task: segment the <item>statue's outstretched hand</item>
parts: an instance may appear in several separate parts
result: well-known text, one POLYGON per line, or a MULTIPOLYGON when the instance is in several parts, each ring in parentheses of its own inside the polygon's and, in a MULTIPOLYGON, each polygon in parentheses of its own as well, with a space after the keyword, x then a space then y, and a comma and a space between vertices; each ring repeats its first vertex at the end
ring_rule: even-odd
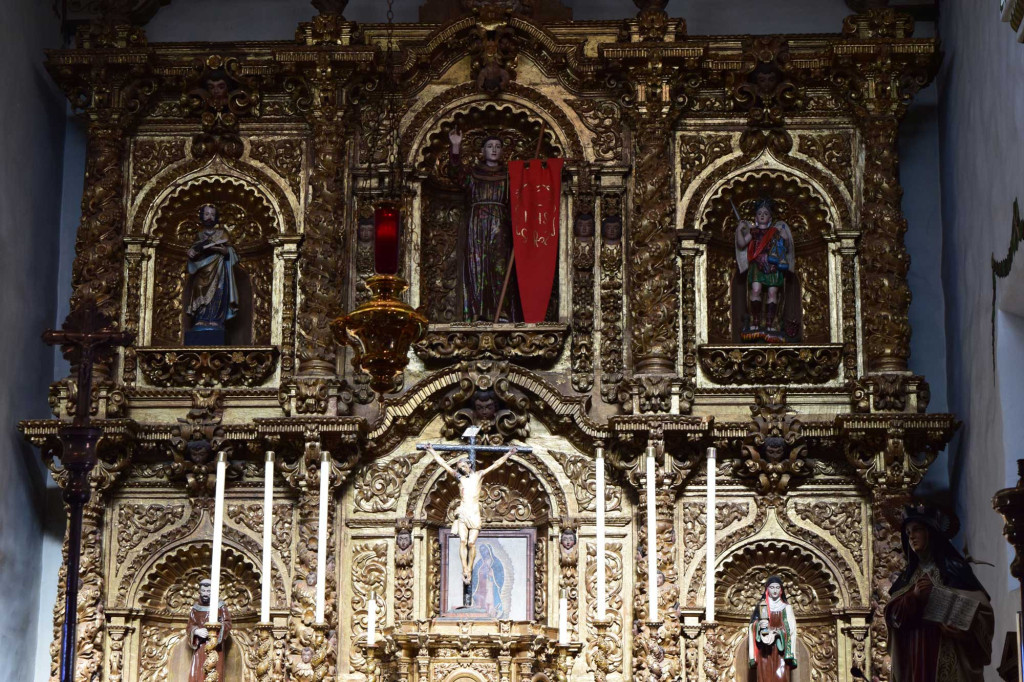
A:
POLYGON ((449 138, 452 148, 455 153, 459 153, 463 139, 463 134, 457 127, 453 127, 449 132, 449 138))

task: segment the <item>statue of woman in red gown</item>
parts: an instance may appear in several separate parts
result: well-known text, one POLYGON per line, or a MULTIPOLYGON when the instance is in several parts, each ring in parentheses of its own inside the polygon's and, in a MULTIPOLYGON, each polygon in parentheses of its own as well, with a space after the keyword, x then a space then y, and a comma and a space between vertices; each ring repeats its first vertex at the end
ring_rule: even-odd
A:
POLYGON ((764 595, 755 607, 750 620, 748 640, 749 664, 756 672, 756 682, 788 682, 791 678, 791 671, 797 667, 796 651, 796 623, 792 607, 786 600, 781 578, 772 575, 766 582, 764 595))

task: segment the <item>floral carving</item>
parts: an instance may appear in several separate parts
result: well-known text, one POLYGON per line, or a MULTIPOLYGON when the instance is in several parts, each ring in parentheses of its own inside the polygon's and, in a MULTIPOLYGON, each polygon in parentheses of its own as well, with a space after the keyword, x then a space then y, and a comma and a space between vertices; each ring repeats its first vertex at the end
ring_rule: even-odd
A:
POLYGON ((588 99, 571 99, 569 103, 577 113, 587 128, 593 135, 593 149, 595 161, 616 161, 622 156, 622 114, 621 109, 614 101, 606 99, 588 99))
POLYGON ((131 184, 133 191, 139 192, 142 186, 162 170, 185 158, 186 138, 168 138, 164 139, 138 138, 132 146, 132 169, 131 184))
POLYGON ((722 384, 799 384, 803 383, 816 384, 824 383, 836 377, 842 357, 842 346, 838 344, 824 347, 729 346, 700 346, 697 354, 703 371, 712 381, 722 384))
POLYGON ((858 563, 863 559, 863 538, 862 505, 859 501, 839 502, 809 502, 797 501, 792 508, 800 518, 811 523, 832 535, 839 543, 839 545, 848 549, 858 563))
POLYGON ((125 504, 119 507, 117 517, 117 547, 116 560, 119 565, 124 562, 129 552, 135 548, 149 536, 158 533, 165 528, 181 521, 184 516, 185 509, 183 505, 141 504, 125 504))
POLYGON ((550 361, 556 359, 561 355, 566 339, 567 326, 562 324, 536 324, 526 328, 500 324, 481 326, 466 324, 431 325, 423 339, 412 346, 415 353, 424 360, 460 360, 485 358, 508 359, 538 358, 550 361))
POLYGON ((185 347, 173 349, 136 348, 137 358, 143 374, 151 385, 162 387, 215 387, 259 386, 264 383, 276 369, 278 352, 275 347, 255 348, 206 348, 185 347))
MULTIPOLYGON (((596 511, 596 463, 594 459, 577 453, 567 453, 559 451, 551 451, 550 455, 558 461, 566 475, 572 483, 576 499, 580 509, 584 511, 596 511)), ((621 489, 614 485, 606 485, 605 506, 606 511, 619 511, 621 507, 622 493, 621 489)))
MULTIPOLYGON (((351 601, 352 617, 350 633, 353 640, 366 632, 369 599, 375 598, 377 606, 377 623, 387 623, 387 603, 385 599, 387 578, 387 542, 365 542, 355 544, 351 550, 351 582, 352 594, 351 601)), ((353 647, 349 657, 352 668, 365 673, 366 661, 359 647, 353 647)))
POLYGON ((383 461, 376 462, 364 468, 354 479, 355 505, 360 512, 376 512, 393 511, 397 505, 399 494, 415 463, 423 456, 422 451, 412 454, 399 456, 383 461))
POLYGON ((396 528, 395 547, 395 572, 394 589, 395 621, 412 620, 414 615, 414 594, 413 590, 414 578, 414 554, 411 518, 398 519, 396 528))

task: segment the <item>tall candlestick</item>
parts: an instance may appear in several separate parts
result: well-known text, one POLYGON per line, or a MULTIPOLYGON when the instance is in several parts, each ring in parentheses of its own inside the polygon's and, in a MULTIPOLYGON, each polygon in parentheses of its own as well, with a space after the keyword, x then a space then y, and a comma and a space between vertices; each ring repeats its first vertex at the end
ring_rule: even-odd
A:
POLYGON ((558 644, 564 646, 569 644, 568 623, 568 604, 565 590, 562 590, 559 598, 558 623, 558 644))
POLYGON ((264 502, 263 515, 262 569, 261 594, 261 622, 270 623, 271 583, 271 556, 273 513, 273 489, 274 451, 267 451, 265 461, 264 502))
POLYGON ((705 592, 706 608, 705 621, 710 622, 715 622, 715 559, 716 517, 715 513, 716 503, 716 448, 710 446, 707 450, 707 482, 706 521, 707 536, 706 547, 706 579, 705 592))
POLYGON ((658 605, 656 537, 656 515, 655 492, 656 484, 654 448, 648 445, 646 463, 646 501, 647 523, 647 554, 648 572, 649 622, 658 622, 658 605))
POLYGON ((597 447, 596 452, 596 520, 597 527, 596 550, 596 585, 597 589, 596 604, 596 618, 603 621, 607 616, 606 567, 606 543, 605 508, 606 502, 604 456, 603 447, 597 447))
POLYGON ((218 624, 221 561, 223 538, 224 505, 227 456, 226 451, 220 451, 217 456, 216 465, 215 504, 214 509, 212 549, 210 613, 208 623, 218 624))
POLYGON ((367 624, 367 646, 374 646, 376 641, 376 630, 377 608, 375 592, 372 591, 368 605, 367 624))
POLYGON ((331 461, 329 452, 323 450, 320 466, 319 507, 317 560, 317 570, 315 621, 323 624, 325 620, 325 611, 327 572, 326 561, 328 510, 328 495, 331 461))

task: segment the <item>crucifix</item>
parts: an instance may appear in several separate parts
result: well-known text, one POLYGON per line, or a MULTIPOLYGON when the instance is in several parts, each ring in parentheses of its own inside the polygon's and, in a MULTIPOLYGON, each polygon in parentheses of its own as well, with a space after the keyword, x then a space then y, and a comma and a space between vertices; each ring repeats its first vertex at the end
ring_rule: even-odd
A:
POLYGON ((60 462, 69 475, 62 496, 69 509, 67 574, 60 658, 60 682, 74 682, 79 581, 83 511, 91 493, 89 477, 97 462, 97 445, 103 434, 103 429, 91 425, 92 374, 95 362, 107 359, 117 348, 130 344, 134 338, 134 333, 111 329, 113 322, 100 311, 95 300, 90 298, 85 300, 68 315, 60 331, 48 330, 43 335, 43 341, 49 345, 60 344, 63 355, 77 370, 77 399, 73 423, 58 428, 58 436, 62 446, 60 462))
POLYGON ((481 482, 484 476, 500 466, 516 452, 532 453, 531 447, 480 446, 475 443, 480 427, 470 426, 462 436, 470 442, 466 445, 417 444, 417 450, 424 450, 431 454, 443 469, 458 480, 460 491, 460 500, 452 530, 453 534, 460 538, 459 551, 463 577, 463 607, 472 606, 472 571, 476 556, 476 543, 482 524, 480 505, 481 482), (476 456, 478 452, 505 452, 496 462, 482 471, 476 470, 476 456), (438 454, 437 450, 462 453, 453 460, 454 466, 438 454))

